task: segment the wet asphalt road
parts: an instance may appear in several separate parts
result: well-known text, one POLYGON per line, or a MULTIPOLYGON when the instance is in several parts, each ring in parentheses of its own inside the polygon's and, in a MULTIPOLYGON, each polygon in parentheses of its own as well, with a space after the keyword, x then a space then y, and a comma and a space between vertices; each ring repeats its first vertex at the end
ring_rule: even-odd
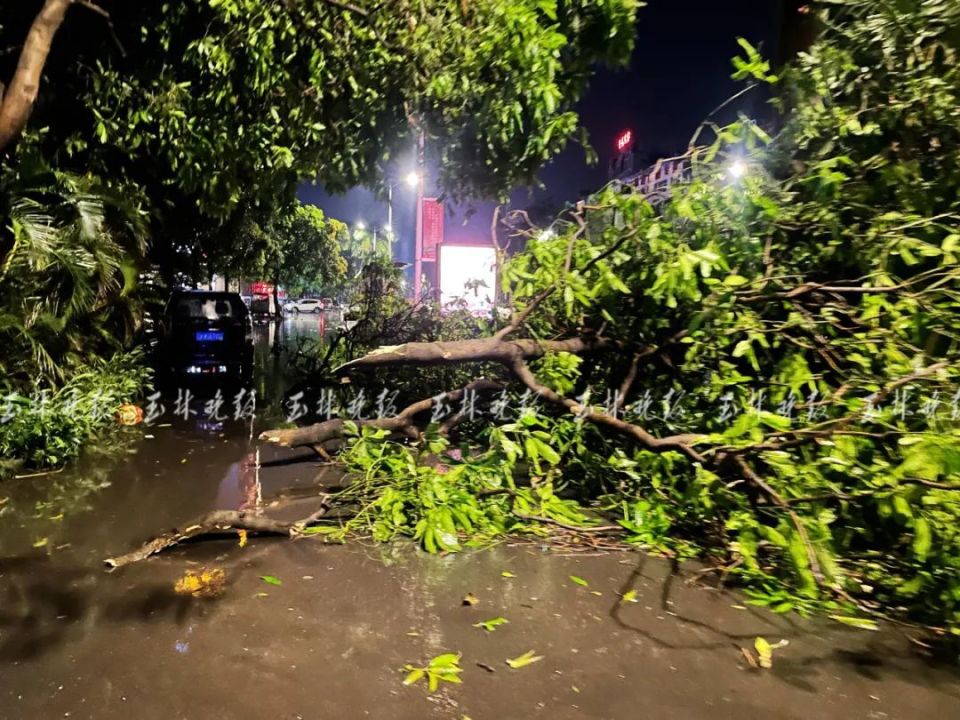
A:
MULTIPOLYGON (((930 663, 900 633, 859 631, 831 623, 778 616, 744 605, 742 597, 702 587, 685 571, 639 553, 569 554, 524 542, 457 556, 430 557, 405 544, 330 546, 315 538, 253 540, 241 550, 234 538, 188 545, 133 566, 107 573, 101 561, 165 529, 181 525, 209 510, 251 507, 290 486, 337 482, 340 474, 310 457, 262 449, 257 473, 255 438, 267 416, 248 422, 171 422, 152 427, 118 456, 93 458, 57 475, 9 481, 0 489, 0 664, 0 719, 345 718, 500 720, 514 718, 789 719, 826 718, 903 719, 960 717, 960 679, 955 666, 930 663), (421 664, 443 652, 461 653, 462 682, 430 695, 424 685, 402 686, 405 663, 421 664), (227 587, 216 600, 175 595, 172 585, 188 568, 222 567, 227 587), (772 670, 751 669, 739 648, 752 648, 756 636, 790 642, 776 651, 772 670), (504 662, 532 649, 543 660, 514 670, 504 662), (510 621, 489 633, 473 624, 496 617, 510 621), (628 589, 636 591, 636 602, 621 602, 628 589), (462 604, 467 592, 478 597, 475 606, 462 604)), ((258 327, 258 393, 275 405, 289 386, 283 355, 270 352, 271 335, 285 342, 316 332, 313 318, 297 318, 282 328, 258 327)))

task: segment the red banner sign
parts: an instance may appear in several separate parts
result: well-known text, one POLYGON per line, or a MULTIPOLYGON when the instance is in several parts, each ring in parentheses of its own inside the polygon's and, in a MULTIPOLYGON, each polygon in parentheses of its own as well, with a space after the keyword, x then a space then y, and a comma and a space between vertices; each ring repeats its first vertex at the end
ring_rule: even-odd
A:
POLYGON ((250 283, 250 295, 269 295, 273 293, 273 285, 267 282, 258 281, 250 283))
POLYGON ((423 198, 423 238, 421 260, 426 261, 437 261, 437 249, 443 239, 443 205, 434 198, 423 198))
MULTIPOLYGON (((250 295, 257 296, 269 296, 273 294, 274 287, 272 283, 261 281, 255 281, 250 283, 249 291, 250 295)), ((281 289, 278 292, 278 298, 283 298, 285 295, 285 291, 281 289)))

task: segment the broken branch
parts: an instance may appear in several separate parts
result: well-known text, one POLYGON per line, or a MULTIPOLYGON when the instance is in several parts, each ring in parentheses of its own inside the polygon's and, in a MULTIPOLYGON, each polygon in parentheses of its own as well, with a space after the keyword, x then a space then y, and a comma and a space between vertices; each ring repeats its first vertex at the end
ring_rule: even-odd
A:
POLYGON ((220 510, 209 513, 183 528, 165 533, 144 544, 139 548, 123 555, 105 559, 105 564, 112 569, 143 560, 187 540, 205 536, 217 536, 231 530, 244 530, 261 534, 295 537, 324 516, 332 506, 331 495, 321 495, 321 507, 303 519, 290 522, 279 521, 259 514, 243 511, 220 510))

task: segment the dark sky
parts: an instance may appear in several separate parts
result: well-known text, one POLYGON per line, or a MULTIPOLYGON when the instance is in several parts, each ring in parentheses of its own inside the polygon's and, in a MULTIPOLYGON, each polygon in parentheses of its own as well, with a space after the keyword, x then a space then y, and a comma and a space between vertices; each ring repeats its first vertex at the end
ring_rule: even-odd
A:
MULTIPOLYGON (((731 77, 730 59, 740 51, 736 41, 740 36, 761 47, 764 56, 778 57, 781 0, 649 0, 649 5, 638 12, 636 47, 629 68, 617 70, 599 69, 578 108, 600 162, 588 167, 582 148, 573 143, 539 173, 544 190, 518 189, 511 196, 512 205, 522 208, 542 199, 562 205, 602 186, 607 181, 607 167, 617 135, 626 127, 634 131, 637 155, 652 159, 682 153, 702 119, 741 88, 731 77)), ((365 189, 357 188, 341 196, 329 196, 321 188, 307 185, 300 189, 301 200, 318 205, 330 215, 351 224, 361 219, 370 224, 386 225, 386 207, 365 189)), ((445 225, 445 242, 467 241, 482 242, 489 238, 493 203, 479 201, 471 204, 472 215, 463 207, 449 209, 445 225)), ((412 254, 414 196, 402 186, 394 194, 395 226, 398 236, 397 258, 410 261, 412 254)), ((746 96, 733 107, 754 116, 766 113, 765 98, 746 96)))

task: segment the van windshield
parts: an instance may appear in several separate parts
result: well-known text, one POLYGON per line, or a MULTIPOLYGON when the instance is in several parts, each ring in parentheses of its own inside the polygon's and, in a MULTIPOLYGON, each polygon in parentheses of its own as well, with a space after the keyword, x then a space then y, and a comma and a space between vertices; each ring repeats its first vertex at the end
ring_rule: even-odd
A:
POLYGON ((174 308, 174 316, 183 318, 217 320, 222 319, 237 318, 242 316, 241 303, 231 298, 184 297, 178 300, 174 308))

